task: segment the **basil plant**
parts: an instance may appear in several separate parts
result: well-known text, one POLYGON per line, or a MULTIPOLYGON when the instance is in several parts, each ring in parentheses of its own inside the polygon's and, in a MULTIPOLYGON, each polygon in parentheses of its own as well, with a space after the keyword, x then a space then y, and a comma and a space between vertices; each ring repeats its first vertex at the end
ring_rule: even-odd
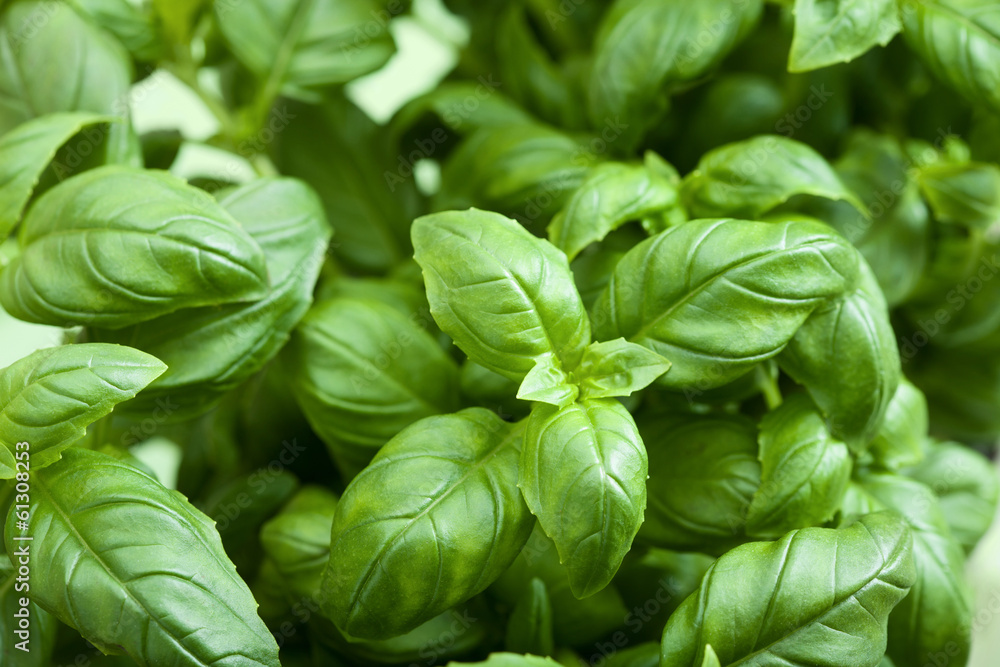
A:
POLYGON ((973 639, 996 628, 991 603, 965 563, 993 523, 1000 487, 994 463, 1000 413, 1000 3, 971 0, 69 0, 0 1, 0 494, 5 520, 0 559, 0 663, 5 667, 335 667, 394 665, 681 667, 973 667, 973 639))

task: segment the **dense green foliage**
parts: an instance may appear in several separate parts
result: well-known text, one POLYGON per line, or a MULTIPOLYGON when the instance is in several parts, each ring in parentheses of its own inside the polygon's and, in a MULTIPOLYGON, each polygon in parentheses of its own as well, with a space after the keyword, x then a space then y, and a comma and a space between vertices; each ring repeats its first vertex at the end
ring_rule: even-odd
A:
POLYGON ((965 666, 977 609, 964 562, 993 522, 1000 486, 990 462, 1000 430, 1000 2, 981 0, 174 0, 8 0, 0 3, 0 349, 16 329, 58 335, 0 371, 0 507, 7 510, 0 566, 0 664, 7 667, 55 665, 237 667, 470 664, 486 667, 965 666), (451 11, 469 33, 445 79, 375 123, 351 83, 392 66, 406 28, 447 43, 433 12, 451 11), (211 138, 136 129, 134 99, 170 75, 214 117, 211 138), (181 453, 175 491, 170 467, 149 464, 153 447, 181 453), (189 156, 198 143, 233 167, 220 172, 189 156))

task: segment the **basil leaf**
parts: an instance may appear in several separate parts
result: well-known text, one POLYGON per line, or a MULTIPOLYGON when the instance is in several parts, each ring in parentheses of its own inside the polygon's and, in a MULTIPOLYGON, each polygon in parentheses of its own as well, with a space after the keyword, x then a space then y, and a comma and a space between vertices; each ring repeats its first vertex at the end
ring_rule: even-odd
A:
POLYGON ((874 273, 889 306, 893 307, 903 302, 914 292, 928 260, 930 214, 921 197, 918 185, 910 176, 911 161, 906 157, 897 138, 860 129, 852 134, 846 150, 834 166, 841 179, 867 205, 872 219, 867 220, 854 208, 844 202, 832 202, 821 217, 836 228, 859 249, 874 273))
MULTIPOLYGON (((433 210, 458 209, 481 207, 532 223, 547 220, 566 204, 570 196, 583 182, 590 167, 599 161, 601 151, 592 150, 583 138, 575 138, 539 124, 484 127, 470 134, 449 156, 442 169, 441 188, 433 200, 433 210)), ((620 131, 616 126, 611 132, 620 131)))
POLYGON ((1000 13, 996 5, 988 0, 901 0, 901 11, 904 35, 909 46, 938 78, 946 82, 971 102, 989 107, 994 111, 1000 111, 1000 13))
POLYGON ((475 666, 486 667, 559 667, 559 664, 550 658, 530 655, 523 655, 511 653, 493 653, 487 660, 474 663, 466 663, 448 662, 449 667, 475 666))
POLYGON ((265 523, 260 532, 260 541, 266 556, 287 588, 287 592, 300 599, 315 596, 320 589, 323 571, 329 558, 332 523, 338 500, 336 496, 324 487, 303 487, 278 515, 265 523))
POLYGON ((888 405, 883 425, 871 444, 870 451, 876 463, 883 468, 896 473, 901 467, 918 464, 923 458, 923 444, 928 432, 928 417, 927 402, 922 392, 903 378, 888 405))
POLYGON ((249 0, 238 2, 215 0, 214 5, 218 24, 233 53, 245 66, 266 83, 264 88, 293 97, 302 97, 308 89, 344 83, 382 67, 394 52, 394 45, 385 20, 379 20, 381 6, 372 0, 249 0))
POLYGON ((750 421, 741 417, 708 417, 671 415, 640 422, 643 440, 648 443, 650 478, 648 483, 649 503, 639 536, 642 541, 659 547, 709 553, 720 553, 744 540, 746 513, 761 482, 761 474, 755 429, 750 421))
POLYGON ((662 667, 684 667, 701 662, 705 643, 710 644, 724 666, 752 661, 762 664, 876 664, 886 650, 886 619, 914 583, 915 573, 911 537, 905 523, 891 512, 864 516, 858 523, 843 529, 806 528, 789 533, 777 542, 758 542, 737 547, 720 558, 707 573, 698 592, 689 597, 672 616, 663 635, 661 662, 662 667), (735 612, 745 621, 735 625, 729 620, 735 612), (841 558, 846 553, 852 554, 849 560, 841 558))
MULTIPOLYGON (((30 505, 32 548, 48 556, 47 567, 32 570, 30 595, 34 601, 72 627, 105 653, 127 654, 141 666, 180 663, 209 665, 223 660, 278 667, 278 646, 256 612, 256 602, 228 559, 211 521, 188 503, 180 494, 167 490, 148 475, 106 455, 76 448, 66 451, 62 461, 33 475, 30 505)), ((17 529, 11 513, 4 533, 8 551, 15 552, 26 532, 17 529)))
POLYGON ((610 232, 625 223, 658 213, 675 206, 678 201, 676 185, 661 174, 645 166, 616 163, 607 163, 594 167, 580 187, 571 197, 568 203, 553 219, 548 227, 548 239, 566 254, 571 261, 588 245, 601 240, 610 232))
POLYGON ((32 470, 38 470, 57 461, 65 450, 83 437, 88 426, 111 412, 115 405, 132 397, 165 371, 166 366, 151 355, 127 347, 94 343, 70 345, 39 350, 0 371, 0 461, 0 480, 15 477, 15 453, 18 442, 29 442, 32 470))
MULTIPOLYGON (((127 118, 129 90, 132 74, 129 58, 123 47, 78 14, 67 3, 48 1, 26 1, 11 4, 0 19, 0 41, 10 47, 0 50, 0 135, 20 124, 49 113, 84 111, 127 118)), ((95 142, 104 147, 110 162, 129 162, 134 138, 127 122, 110 124, 106 136, 95 142)))
POLYGON ((611 122, 626 124, 622 138, 626 147, 632 147, 660 120, 667 110, 667 96, 697 80, 716 67, 756 24, 761 16, 764 3, 759 0, 705 0, 693 3, 682 0, 616 0, 605 13, 595 41, 595 52, 589 91, 589 116, 595 128, 611 122))
POLYGON ((703 391, 730 383, 758 363, 779 353, 807 318, 827 298, 838 296, 853 286, 859 272, 857 252, 829 228, 817 223, 792 221, 776 224, 735 220, 700 220, 674 227, 637 245, 618 263, 608 286, 596 302, 592 315, 596 337, 605 340, 621 337, 645 346, 671 360, 673 368, 659 380, 663 386, 682 389, 696 384, 703 391), (678 257, 691 258, 686 265, 677 261, 678 257))
POLYGON ((632 643, 644 641, 643 648, 632 651, 636 657, 646 655, 651 665, 659 665, 659 642, 668 618, 689 594, 697 589, 704 575, 715 559, 707 555, 691 552, 677 552, 655 548, 642 550, 640 558, 636 553, 626 559, 614 582, 615 588, 619 590, 631 614, 625 616, 625 626, 631 631, 629 637, 632 643))
POLYGON ((530 24, 526 7, 515 4, 509 6, 500 14, 497 26, 496 55, 500 73, 499 79, 507 85, 505 91, 524 108, 541 119, 560 127, 577 129, 586 126, 585 92, 576 80, 553 61, 537 37, 530 24))
POLYGON ((935 434, 963 440, 991 442, 1000 434, 1000 413, 994 407, 1000 399, 1000 361, 975 350, 945 350, 925 348, 917 362, 907 369, 909 379, 924 393, 927 400, 931 426, 935 434), (955 382, 959 376, 962 382, 955 382))
POLYGON ((575 367, 590 339, 590 325, 574 283, 565 256, 548 243, 533 236, 517 223, 500 215, 473 209, 469 211, 436 213, 414 221, 412 232, 416 261, 422 266, 431 311, 437 323, 472 360, 514 380, 521 380, 542 356, 555 353, 567 371, 575 367))
POLYGON ((0 558, 0 638, 0 654, 5 664, 14 667, 51 667, 53 650, 59 625, 56 619, 29 599, 27 606, 21 606, 21 600, 26 597, 25 581, 17 582, 18 577, 17 568, 12 563, 20 564, 20 556, 11 556, 12 562, 5 557, 0 558), (30 625, 26 630, 20 626, 20 618, 27 618, 30 625), (28 617, 22 616, 27 611, 28 617))
POLYGON ((72 178, 47 191, 30 210, 21 227, 22 252, 0 276, 0 303, 6 311, 25 321, 57 325, 84 324, 117 329, 185 308, 250 300, 265 296, 269 278, 263 254, 257 243, 208 195, 163 172, 144 171, 120 167, 102 167, 72 178), (58 271, 54 270, 53 258, 58 258, 58 271))
POLYGON ((449 139, 445 129, 462 136, 467 135, 479 129, 532 124, 534 120, 531 115, 499 90, 503 82, 485 75, 474 82, 458 81, 444 81, 437 88, 406 103, 392 118, 389 129, 394 145, 401 145, 415 127, 423 130, 425 120, 430 117, 431 131, 412 140, 405 147, 413 146, 418 149, 445 144, 449 139))
POLYGON ((702 667, 721 667, 721 664, 714 650, 710 645, 706 644, 703 658, 702 667))
POLYGON ((712 149, 701 158, 696 169, 685 177, 681 185, 681 192, 685 206, 693 217, 720 217, 727 216, 755 218, 799 195, 804 195, 848 202, 866 216, 868 211, 863 204, 843 183, 833 169, 819 153, 805 144, 781 136, 764 135, 712 149))
POLYGON ((852 471, 852 461, 847 446, 830 435, 824 419, 809 398, 801 394, 788 397, 781 406, 766 415, 760 425, 761 484, 755 493, 747 513, 747 532, 757 537, 778 538, 790 530, 822 524, 830 520, 840 507, 852 471))
POLYGON ((568 570, 560 561, 556 546, 545 534, 537 523, 523 549, 511 565, 490 588, 489 592, 511 608, 520 600, 526 588, 533 578, 539 578, 545 583, 552 608, 553 632, 556 646, 589 646, 593 644, 593 637, 605 636, 621 626, 623 619, 628 615, 628 610, 615 586, 609 586, 582 600, 577 598, 572 592, 568 570))
POLYGON ((342 472, 350 477, 366 465, 379 448, 405 427, 427 416, 454 411, 458 406, 458 368, 433 338, 413 321, 391 307, 375 301, 341 298, 320 302, 304 317, 283 354, 291 380, 291 388, 310 425, 327 445, 342 472))
POLYGON ((96 339, 108 342, 128 343, 163 360, 170 369, 134 401, 123 407, 130 413, 140 417, 168 399, 176 405, 170 419, 181 420, 208 411, 229 391, 257 372, 278 353, 288 340, 292 330, 311 305, 314 286, 325 258, 330 233, 321 204, 311 189, 300 181, 284 178, 264 178, 227 193, 219 203, 259 245, 265 256, 272 287, 267 296, 250 304, 234 304, 183 310, 134 326, 112 331, 92 331, 96 339))
POLYGON ((343 96, 330 94, 318 105, 290 102, 279 107, 284 127, 274 142, 275 162, 282 174, 298 178, 311 185, 321 198, 330 224, 334 227, 336 240, 332 247, 337 260, 348 269, 363 273, 384 273, 412 254, 409 238, 410 223, 421 211, 421 201, 412 178, 413 157, 398 155, 398 148, 390 144, 378 126, 361 110, 343 96))
POLYGON ((510 565, 528 538, 533 521, 517 490, 517 461, 523 429, 510 426, 485 409, 472 408, 453 415, 427 418, 400 432, 348 486, 338 505, 333 527, 330 560, 323 579, 323 610, 347 636, 377 639, 400 635, 483 590, 510 565), (396 483, 400 480, 417 481, 417 487, 396 483))
POLYGON ((0 243, 4 240, 19 222, 44 170, 54 158, 58 149, 86 126, 110 121, 109 117, 83 112, 69 112, 52 114, 28 121, 0 137, 0 182, 3 186, 0 190, 0 243))
POLYGON ((789 72, 803 72, 853 60, 877 45, 885 46, 901 29, 898 7, 895 0, 794 0, 795 26, 788 67, 789 72))
POLYGON ((820 307, 801 327, 778 358, 780 367, 799 383, 803 384, 829 421, 831 433, 846 442, 855 451, 862 451, 878 432, 900 379, 900 357, 884 299, 875 279, 863 261, 859 263, 862 278, 858 287, 841 298, 820 307), (859 386, 865 387, 865 391, 857 391, 859 386))
POLYGON ((550 354, 541 357, 531 371, 526 375, 519 388, 516 397, 522 400, 543 402, 560 407, 571 403, 577 399, 580 393, 579 387, 573 383, 570 377, 562 371, 557 360, 550 354))
POLYGON ((451 657, 469 655, 495 636, 492 632, 498 621, 487 607, 478 600, 474 600, 469 604, 454 608, 430 620, 408 633, 390 639, 369 641, 345 638, 332 623, 317 615, 311 615, 309 631, 315 649, 329 649, 328 654, 321 657, 317 650, 309 664, 319 661, 324 665, 342 665, 341 661, 355 659, 349 664, 382 664, 405 665, 425 663, 433 656, 438 663, 451 657))
POLYGON ((207 0, 153 0, 152 5, 156 16, 162 25, 163 30, 172 42, 178 44, 187 44, 190 40, 192 31, 207 0))
POLYGON ((871 475, 862 480, 864 491, 873 497, 878 504, 903 514, 910 526, 913 536, 913 558, 917 576, 910 594, 893 610, 888 623, 889 640, 887 653, 897 664, 913 664, 946 650, 957 664, 965 664, 968 659, 972 619, 970 591, 965 581, 963 550, 951 537, 934 495, 926 486, 899 476, 889 475, 871 475))
POLYGON ((1000 167, 991 164, 969 163, 960 165, 946 164, 930 165, 919 170, 917 178, 921 191, 928 202, 936 218, 942 222, 957 223, 973 227, 986 228, 1000 219, 1000 167))
POLYGON ((552 632, 552 608, 545 583, 540 578, 533 578, 522 596, 511 612, 506 631, 504 647, 507 651, 517 653, 529 653, 537 655, 551 655, 554 651, 554 642, 552 632))
POLYGON ((647 458, 644 446, 630 414, 618 401, 598 399, 584 401, 559 408, 542 404, 535 405, 528 419, 521 456, 519 485, 529 508, 536 515, 543 530, 552 538, 569 573, 571 590, 579 598, 584 598, 606 587, 618 569, 642 522, 646 501, 647 458))
POLYGON ((646 387, 670 369, 671 363, 660 355, 646 348, 620 338, 612 341, 592 343, 585 349, 580 363, 574 372, 580 385, 581 394, 586 398, 598 398, 627 396, 646 387))
POLYGON ((966 553, 970 553, 992 524, 1000 494, 1000 483, 990 462, 977 452, 959 443, 929 443, 923 460, 914 467, 903 469, 902 473, 928 486, 937 497, 939 506, 953 538, 962 545, 966 553))
POLYGON ((90 17, 95 23, 112 34, 139 61, 155 61, 163 55, 165 46, 158 33, 157 18, 149 5, 136 6, 129 0, 72 0, 72 4, 83 14, 90 17))

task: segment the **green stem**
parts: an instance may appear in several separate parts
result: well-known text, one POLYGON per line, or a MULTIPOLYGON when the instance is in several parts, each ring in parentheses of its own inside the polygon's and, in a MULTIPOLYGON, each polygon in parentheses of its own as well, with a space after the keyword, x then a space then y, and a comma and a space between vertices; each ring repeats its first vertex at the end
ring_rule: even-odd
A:
POLYGON ((762 392, 767 406, 769 410, 774 410, 782 404, 783 398, 779 389, 776 376, 772 373, 763 365, 759 365, 756 369, 756 383, 762 392))

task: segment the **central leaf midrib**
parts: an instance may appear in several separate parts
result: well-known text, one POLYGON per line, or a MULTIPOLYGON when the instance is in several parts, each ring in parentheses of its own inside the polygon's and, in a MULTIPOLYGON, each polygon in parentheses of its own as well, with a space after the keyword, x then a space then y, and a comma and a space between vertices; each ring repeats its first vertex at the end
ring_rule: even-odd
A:
MULTIPOLYGON (((385 541, 370 563, 361 584, 355 590, 347 614, 349 626, 351 618, 358 608, 361 596, 367 587, 378 565, 391 546, 420 519, 427 515, 430 511, 464 484, 469 477, 483 468, 499 451, 515 442, 516 438, 510 438, 508 433, 502 438, 501 442, 486 453, 478 460, 472 463, 467 471, 445 491, 424 508, 411 518, 407 522, 394 536, 385 541)), ((331 544, 331 554, 334 549, 331 544)))
MULTIPOLYGON (((735 662, 730 663, 725 667, 735 667, 746 663, 757 656, 770 651, 775 646, 787 640, 798 633, 810 627, 857 596, 875 581, 880 581, 896 588, 900 587, 880 579, 879 575, 886 571, 893 564, 890 562, 884 562, 883 566, 861 585, 849 594, 845 596, 817 615, 805 621, 788 633, 776 639, 767 645, 753 652, 742 657, 735 662)), ((898 547, 890 556, 898 557, 898 547)))
MULTIPOLYGON (((830 242, 830 239, 822 238, 816 238, 795 246, 772 252, 765 252, 761 254, 734 264, 713 275, 695 288, 689 291, 676 301, 665 311, 643 326, 634 334, 628 337, 630 341, 635 341, 649 336, 650 330, 658 326, 660 322, 672 316, 676 311, 687 303, 730 273, 739 269, 744 268, 764 259, 771 259, 803 249, 813 247, 830 242)), ((803 302, 814 300, 822 297, 807 297, 799 300, 803 302)))
POLYGON ((63 521, 65 526, 90 555, 127 596, 140 606, 145 613, 147 618, 156 623, 163 631, 165 635, 175 642, 178 647, 193 659, 209 667, 209 663, 203 663, 198 656, 194 655, 164 624, 161 619, 152 613, 143 600, 134 594, 129 588, 93 549, 87 540, 82 536, 56 499, 47 488, 43 480, 35 478, 35 487, 48 499, 50 505, 63 521))

